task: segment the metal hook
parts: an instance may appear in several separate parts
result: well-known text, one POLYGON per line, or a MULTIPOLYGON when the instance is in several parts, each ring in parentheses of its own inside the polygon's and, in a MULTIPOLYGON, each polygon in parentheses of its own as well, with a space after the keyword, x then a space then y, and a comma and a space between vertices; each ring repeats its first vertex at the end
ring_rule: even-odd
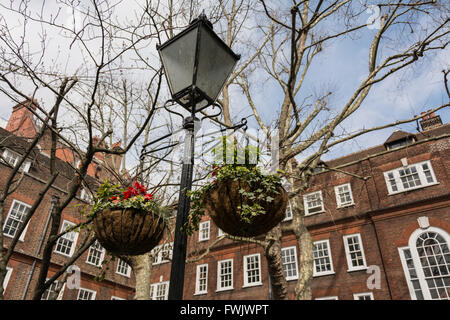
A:
POLYGON ((241 124, 239 125, 243 128, 241 129, 245 131, 248 129, 247 123, 247 119, 246 118, 242 118, 241 120, 241 124))
POLYGON ((173 111, 172 111, 166 107, 170 103, 174 103, 177 101, 170 99, 168 100, 167 100, 163 107, 164 107, 164 109, 170 113, 171 113, 175 114, 179 116, 184 120, 186 118, 181 114, 177 112, 173 111))
POLYGON ((223 111, 223 107, 218 103, 213 103, 212 105, 214 110, 215 107, 218 107, 219 108, 219 112, 217 114, 211 115, 206 115, 199 120, 202 121, 207 118, 213 119, 211 118, 216 117, 217 117, 221 115, 223 111))

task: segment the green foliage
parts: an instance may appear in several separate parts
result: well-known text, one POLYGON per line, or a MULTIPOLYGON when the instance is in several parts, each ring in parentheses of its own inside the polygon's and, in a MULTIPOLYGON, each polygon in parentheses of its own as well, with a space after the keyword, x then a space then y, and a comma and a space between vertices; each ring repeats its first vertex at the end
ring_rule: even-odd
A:
POLYGON ((247 201, 243 201, 243 205, 238 207, 240 217, 243 222, 252 223, 252 218, 265 213, 264 208, 260 205, 261 201, 272 202, 275 196, 279 193, 278 189, 281 185, 281 179, 279 175, 264 175, 257 166, 241 166, 234 164, 220 167, 215 167, 211 175, 217 179, 210 183, 206 184, 198 190, 187 192, 191 199, 191 209, 188 220, 184 227, 184 229, 190 236, 194 230, 198 230, 199 223, 205 212, 203 202, 204 197, 219 183, 230 181, 242 181, 247 183, 251 190, 242 188, 238 191, 247 201))

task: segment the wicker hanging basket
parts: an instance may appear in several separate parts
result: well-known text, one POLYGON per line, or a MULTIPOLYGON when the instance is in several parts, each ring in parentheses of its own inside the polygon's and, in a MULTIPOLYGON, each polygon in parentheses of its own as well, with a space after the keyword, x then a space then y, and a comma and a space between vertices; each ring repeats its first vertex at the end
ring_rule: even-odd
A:
POLYGON ((121 209, 108 208, 96 213, 93 223, 96 238, 105 249, 117 255, 139 255, 150 251, 161 241, 165 227, 165 222, 159 215, 153 214, 142 210, 130 208, 131 209, 121 209))
POLYGON ((247 191, 255 191, 259 186, 250 186, 246 181, 228 179, 219 182, 204 195, 203 202, 205 210, 210 216, 217 226, 225 232, 231 235, 237 236, 254 237, 265 233, 269 231, 284 219, 288 200, 287 193, 281 185, 278 189, 279 194, 270 195, 274 200, 270 202, 262 200, 249 200, 238 191, 243 188, 247 191), (264 208, 265 213, 252 217, 250 223, 243 221, 239 213, 243 204, 252 205, 255 201, 264 208))

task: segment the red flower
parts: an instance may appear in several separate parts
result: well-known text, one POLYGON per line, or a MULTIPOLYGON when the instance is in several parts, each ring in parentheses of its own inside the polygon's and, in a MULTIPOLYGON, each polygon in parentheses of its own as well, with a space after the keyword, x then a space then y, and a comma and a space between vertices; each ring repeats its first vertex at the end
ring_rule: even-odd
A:
POLYGON ((109 200, 111 201, 119 199, 116 197, 118 196, 112 196, 109 200))
POLYGON ((126 200, 132 196, 132 193, 129 191, 127 191, 123 193, 124 195, 124 200, 126 200))
MULTIPOLYGON (((124 194, 124 200, 128 199, 135 196, 142 195, 146 195, 146 187, 140 184, 139 182, 135 181, 134 184, 134 188, 130 186, 123 194, 124 194)), ((151 194, 150 197, 149 199, 151 199, 151 194)))
POLYGON ((138 194, 138 193, 134 188, 130 187, 128 187, 128 191, 132 194, 130 195, 137 196, 138 194))
POLYGON ((140 184, 136 181, 134 185, 135 185, 135 189, 139 191, 140 193, 144 195, 146 192, 146 187, 140 184))
POLYGON ((145 199, 146 200, 151 200, 152 199, 152 195, 147 193, 147 195, 146 193, 144 197, 145 199))

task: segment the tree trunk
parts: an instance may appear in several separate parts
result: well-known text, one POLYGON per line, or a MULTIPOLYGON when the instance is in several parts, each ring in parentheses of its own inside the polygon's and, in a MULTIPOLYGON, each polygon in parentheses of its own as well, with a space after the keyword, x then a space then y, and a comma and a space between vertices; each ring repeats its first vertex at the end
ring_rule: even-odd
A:
POLYGON ((272 298, 275 300, 287 300, 287 282, 285 277, 283 268, 282 264, 281 251, 281 229, 280 224, 268 232, 266 236, 267 245, 265 248, 265 254, 268 265, 268 268, 272 292, 272 298))
POLYGON ((303 216, 298 216, 299 223, 295 233, 299 249, 299 277, 296 285, 295 292, 295 298, 298 300, 312 300, 312 288, 311 288, 313 276, 313 245, 312 238, 305 225, 303 216))
POLYGON ((229 101, 229 96, 228 85, 225 85, 222 91, 223 98, 222 101, 223 107, 224 105, 223 111, 224 121, 226 125, 231 126, 232 126, 231 116, 230 112, 229 101))
MULTIPOLYGON (((299 275, 294 292, 295 292, 295 300, 312 300, 312 288, 311 288, 313 277, 313 242, 310 234, 305 225, 304 210, 302 203, 298 195, 290 199, 291 208, 293 217, 290 229, 293 231, 296 238, 299 251, 299 275)), ((290 160, 282 169, 286 171, 288 177, 290 177, 288 180, 295 190, 298 186, 302 190, 306 189, 308 185, 307 181, 311 175, 311 168, 308 173, 303 175, 300 181, 297 181, 292 178, 297 175, 290 160)))
POLYGON ((135 282, 136 280, 135 291, 136 289, 134 300, 150 300, 150 280, 152 268, 152 264, 151 257, 149 253, 144 254, 135 256, 127 256, 126 259, 129 263, 135 275, 135 282))

